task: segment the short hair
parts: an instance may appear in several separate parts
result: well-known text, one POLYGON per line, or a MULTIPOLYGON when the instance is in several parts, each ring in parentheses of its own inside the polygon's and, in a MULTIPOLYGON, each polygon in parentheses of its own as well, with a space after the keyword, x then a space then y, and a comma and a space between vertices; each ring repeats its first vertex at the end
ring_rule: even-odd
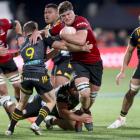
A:
POLYGON ((45 8, 52 8, 57 10, 58 8, 58 6, 57 5, 53 3, 48 3, 50 4, 46 4, 45 8))
POLYGON ((60 15, 61 14, 69 10, 73 10, 73 6, 71 2, 67 1, 63 1, 65 2, 60 3, 58 7, 58 11, 60 15))
POLYGON ((23 27, 23 30, 25 33, 34 32, 37 28, 38 30, 38 26, 37 22, 31 21, 29 21, 25 23, 23 27))

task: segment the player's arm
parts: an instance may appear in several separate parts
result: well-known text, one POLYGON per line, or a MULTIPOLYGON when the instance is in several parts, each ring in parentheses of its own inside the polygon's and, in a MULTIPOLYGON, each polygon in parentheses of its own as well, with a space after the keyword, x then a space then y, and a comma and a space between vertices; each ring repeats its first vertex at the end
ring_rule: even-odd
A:
POLYGON ((75 44, 81 46, 85 44, 87 36, 87 30, 85 29, 83 30, 79 30, 75 33, 77 34, 66 34, 62 32, 60 37, 64 40, 70 43, 75 44))
POLYGON ((89 44, 87 43, 82 46, 77 45, 70 43, 68 43, 64 41, 55 41, 58 39, 51 37, 47 37, 49 38, 44 38, 44 41, 46 45, 45 46, 49 45, 50 46, 55 49, 65 50, 75 52, 80 51, 84 51, 89 52, 92 47, 92 44, 89 44))
POLYGON ((59 51, 58 49, 50 49, 52 50, 48 52, 47 55, 47 59, 50 59, 54 57, 59 51))
POLYGON ((8 51, 8 49, 3 46, 0 46, 0 56, 4 56, 7 55, 8 51))
POLYGON ((123 64, 120 71, 124 73, 131 59, 133 51, 134 51, 135 47, 134 47, 129 43, 126 50, 123 61, 123 64))
POLYGON ((68 107, 67 103, 59 102, 57 104, 58 110, 60 117, 64 118, 65 119, 76 121, 86 122, 87 121, 91 119, 91 118, 88 114, 84 115, 78 115, 73 112, 72 113, 69 109, 68 111, 68 107))
POLYGON ((90 52, 91 48, 92 50, 93 45, 91 44, 88 43, 90 42, 87 42, 83 45, 82 46, 73 44, 68 42, 65 42, 65 44, 69 51, 74 51, 74 49, 77 53, 77 51, 81 51, 90 52))
POLYGON ((135 49, 137 45, 137 36, 134 32, 131 36, 129 41, 128 44, 124 57, 122 66, 120 70, 120 72, 116 77, 116 82, 118 86, 120 82, 120 79, 123 79, 125 76, 125 70, 126 70, 129 63, 131 59, 133 52, 135 49))
POLYGON ((22 34, 22 28, 20 22, 17 20, 13 21, 15 22, 15 27, 14 28, 16 33, 18 34, 22 34))
POLYGON ((43 29, 39 31, 34 31, 34 32, 31 37, 31 42, 32 40, 33 44, 36 44, 37 43, 37 39, 40 38, 42 41, 42 36, 45 37, 54 36, 58 35, 60 31, 63 27, 63 24, 59 24, 50 29, 43 29))
POLYGON ((64 50, 72 52, 80 52, 78 51, 90 52, 91 47, 92 49, 92 44, 87 44, 87 43, 84 45, 83 46, 77 45, 70 43, 62 41, 55 41, 52 45, 53 48, 57 49, 64 50))

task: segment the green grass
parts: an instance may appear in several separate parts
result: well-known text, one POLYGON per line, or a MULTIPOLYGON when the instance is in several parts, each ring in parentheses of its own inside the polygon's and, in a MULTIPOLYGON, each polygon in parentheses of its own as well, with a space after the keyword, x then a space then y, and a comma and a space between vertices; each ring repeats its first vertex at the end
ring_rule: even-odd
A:
MULTIPOLYGON (((107 129, 106 127, 111 123, 118 117, 120 110, 122 102, 123 97, 127 89, 128 89, 129 83, 130 78, 133 72, 133 70, 128 70, 126 75, 127 75, 125 80, 121 81, 121 85, 120 86, 116 86, 114 80, 115 77, 119 70, 112 70, 108 69, 104 71, 103 82, 101 90, 99 95, 92 109, 94 120, 94 132, 92 133, 87 132, 84 128, 84 132, 80 133, 76 133, 71 131, 63 131, 60 129, 56 127, 55 129, 51 131, 47 131, 42 123, 43 135, 44 136, 36 136, 29 130, 30 124, 26 121, 25 120, 20 122, 18 127, 16 127, 14 135, 10 137, 10 138, 4 135, 4 131, 6 130, 8 123, 8 119, 2 107, 0 109, 0 140, 6 140, 10 139, 17 140, 23 140, 21 139, 28 140, 39 140, 37 139, 44 140, 79 140, 77 139, 84 140, 115 140, 113 139, 120 140, 138 140, 140 139, 140 135, 139 106, 140 99, 138 95, 128 115, 127 120, 127 126, 125 127, 114 130, 107 129)), ((10 89, 9 91, 13 92, 10 85, 10 89)))

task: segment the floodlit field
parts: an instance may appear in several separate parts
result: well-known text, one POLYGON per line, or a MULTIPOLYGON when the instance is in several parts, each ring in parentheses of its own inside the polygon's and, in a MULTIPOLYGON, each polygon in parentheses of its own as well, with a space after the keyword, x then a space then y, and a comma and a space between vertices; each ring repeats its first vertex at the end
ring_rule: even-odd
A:
MULTIPOLYGON (((37 139, 44 140, 79 140, 77 139, 84 140, 115 140, 113 139, 120 140, 139 140, 140 138, 140 106, 139 108, 140 104, 139 105, 140 100, 139 96, 137 96, 133 106, 128 115, 127 119, 127 123, 126 127, 121 128, 114 130, 107 129, 106 127, 110 124, 118 117, 120 110, 122 102, 123 97, 126 91, 129 86, 128 84, 130 79, 130 77, 133 72, 133 70, 128 70, 126 79, 122 81, 120 86, 116 86, 114 81, 115 75, 120 71, 118 70, 114 70, 106 69, 104 72, 102 88, 94 106, 92 109, 94 120, 94 132, 92 133, 87 132, 83 127, 84 131, 82 133, 78 133, 70 131, 63 131, 60 129, 56 127, 51 131, 46 130, 44 125, 43 123, 41 127, 43 130, 43 135, 41 136, 36 136, 29 130, 30 124, 26 121, 25 120, 20 122, 18 127, 16 127, 14 135, 10 137, 10 138, 4 135, 4 133, 7 127, 8 123, 8 119, 2 107, 0 109, 0 140, 6 140, 10 139, 17 140, 15 139, 24 140, 39 140, 37 139)), ((11 89, 8 91, 12 91, 11 89)))

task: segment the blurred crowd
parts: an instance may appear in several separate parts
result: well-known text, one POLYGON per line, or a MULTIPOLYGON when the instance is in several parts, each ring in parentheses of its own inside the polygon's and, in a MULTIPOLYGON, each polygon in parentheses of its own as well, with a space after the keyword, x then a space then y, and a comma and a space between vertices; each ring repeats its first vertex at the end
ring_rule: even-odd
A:
POLYGON ((127 46, 128 38, 129 38, 128 33, 126 30, 121 30, 117 32, 113 31, 104 30, 100 28, 96 28, 94 31, 95 33, 96 39, 97 37, 98 47, 114 47, 119 46, 117 47, 121 46, 119 47, 125 47, 127 46))

